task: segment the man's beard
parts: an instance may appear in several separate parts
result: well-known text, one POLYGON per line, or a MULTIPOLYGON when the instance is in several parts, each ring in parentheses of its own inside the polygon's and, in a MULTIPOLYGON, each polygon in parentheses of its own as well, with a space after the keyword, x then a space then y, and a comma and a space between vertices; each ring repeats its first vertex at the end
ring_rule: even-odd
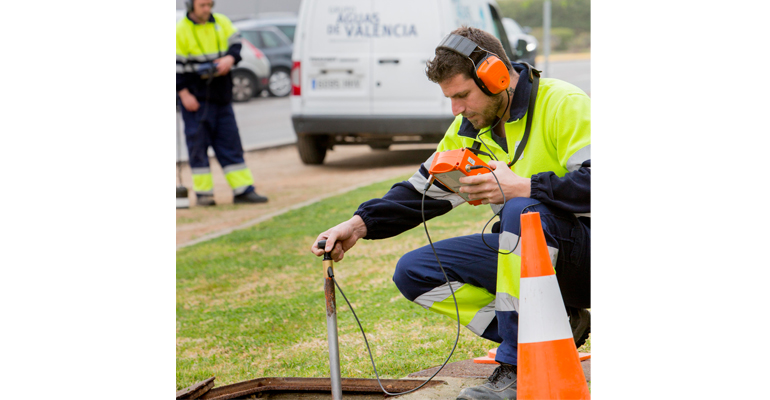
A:
POLYGON ((493 97, 489 97, 489 102, 483 109, 482 113, 472 116, 474 117, 481 116, 481 120, 478 124, 471 120, 469 120, 475 129, 480 129, 484 127, 489 126, 494 122, 497 117, 496 113, 499 108, 504 100, 504 96, 497 95, 493 97))

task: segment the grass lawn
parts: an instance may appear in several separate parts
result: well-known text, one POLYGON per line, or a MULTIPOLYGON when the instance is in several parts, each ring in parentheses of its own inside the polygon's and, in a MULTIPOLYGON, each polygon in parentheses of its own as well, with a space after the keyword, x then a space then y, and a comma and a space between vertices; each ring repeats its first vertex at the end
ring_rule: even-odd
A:
MULTIPOLYGON (((214 375, 218 386, 260 377, 329 377, 322 262, 308 250, 319 233, 350 217, 360 203, 374 197, 380 197, 396 182, 405 178, 374 184, 279 216, 250 228, 177 251, 176 385, 179 390, 214 375)), ((404 253, 428 243, 421 225, 397 237, 378 241, 362 240, 335 267, 336 278, 351 302, 365 329, 381 378, 401 378, 410 373, 441 364, 451 349, 456 333, 456 321, 428 311, 402 297, 390 278, 397 260, 404 253)), ((337 298, 341 372, 343 377, 370 378, 374 376, 362 337, 351 313, 338 291, 337 298)), ((492 214, 489 207, 462 205, 445 216, 429 221, 428 227, 433 241, 479 232, 492 214)), ((459 343, 451 362, 484 355, 495 343, 479 338, 463 327, 459 343)), ((590 340, 580 351, 590 350, 590 340)))

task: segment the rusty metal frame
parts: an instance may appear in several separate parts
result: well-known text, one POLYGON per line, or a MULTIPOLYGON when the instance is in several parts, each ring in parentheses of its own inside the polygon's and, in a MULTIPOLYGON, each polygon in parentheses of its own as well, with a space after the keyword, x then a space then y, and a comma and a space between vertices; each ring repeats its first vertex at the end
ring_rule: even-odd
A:
MULTIPOLYGON (((240 382, 211 389, 199 399, 204 400, 222 400, 233 399, 264 391, 271 391, 332 392, 331 378, 302 378, 280 377, 266 377, 240 382)), ((348 378, 341 378, 342 392, 373 393, 383 393, 376 379, 348 378)), ((390 392, 400 392, 410 390, 415 388, 425 381, 422 380, 386 379, 381 379, 383 387, 390 392)), ((445 381, 433 380, 423 387, 430 387, 445 384, 445 381)))
POLYGON ((198 382, 186 388, 176 392, 176 399, 181 400, 193 400, 199 398, 213 388, 214 384, 215 377, 211 377, 203 381, 198 382))

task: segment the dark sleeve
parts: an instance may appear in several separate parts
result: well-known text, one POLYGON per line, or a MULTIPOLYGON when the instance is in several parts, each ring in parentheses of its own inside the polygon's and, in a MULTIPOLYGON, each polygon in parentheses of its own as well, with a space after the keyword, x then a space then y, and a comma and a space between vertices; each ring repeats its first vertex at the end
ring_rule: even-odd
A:
POLYGON ((235 43, 231 45, 228 49, 226 54, 229 55, 233 56, 235 60, 234 62, 234 66, 238 64, 242 59, 241 55, 240 54, 242 47, 242 45, 239 41, 239 43, 235 43))
POLYGON ((550 205, 575 213, 590 213, 590 158, 581 164, 580 168, 566 174, 561 178, 552 172, 545 172, 536 174, 531 177, 531 192, 530 197, 538 200, 544 204, 550 205))
POLYGON ((177 72, 176 77, 176 89, 177 93, 183 89, 186 88, 190 89, 192 80, 195 74, 191 73, 181 73, 177 72))
POLYGON ((184 88, 190 89, 192 85, 194 74, 188 70, 188 65, 190 61, 187 56, 187 51, 183 41, 181 39, 179 32, 177 32, 176 47, 176 89, 177 93, 184 88))
MULTIPOLYGON (((355 214, 362 218, 367 228, 367 234, 365 239, 380 239, 392 237, 413 228, 422 223, 421 204, 423 195, 415 189, 409 181, 402 181, 394 185, 382 198, 370 200, 361 204, 355 214)), ((445 214, 453 208, 451 201, 440 199, 434 199, 425 195, 424 205, 426 221, 437 216, 445 214)))

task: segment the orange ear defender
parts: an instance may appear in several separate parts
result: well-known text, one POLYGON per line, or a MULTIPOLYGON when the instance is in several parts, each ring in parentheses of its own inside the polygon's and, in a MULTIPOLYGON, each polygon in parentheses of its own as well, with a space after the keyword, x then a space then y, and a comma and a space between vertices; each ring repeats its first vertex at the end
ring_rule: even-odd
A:
POLYGON ((510 81, 510 75, 503 61, 491 53, 481 61, 476 67, 476 74, 486 87, 491 94, 498 94, 508 88, 510 81))
POLYGON ((474 64, 472 76, 477 85, 483 92, 489 96, 497 95, 506 89, 510 82, 510 76, 507 68, 504 62, 496 55, 480 47, 473 41, 465 37, 453 34, 449 34, 442 39, 437 47, 453 51, 468 58, 473 62, 470 56, 474 51, 479 50, 488 53, 478 64, 474 64))

